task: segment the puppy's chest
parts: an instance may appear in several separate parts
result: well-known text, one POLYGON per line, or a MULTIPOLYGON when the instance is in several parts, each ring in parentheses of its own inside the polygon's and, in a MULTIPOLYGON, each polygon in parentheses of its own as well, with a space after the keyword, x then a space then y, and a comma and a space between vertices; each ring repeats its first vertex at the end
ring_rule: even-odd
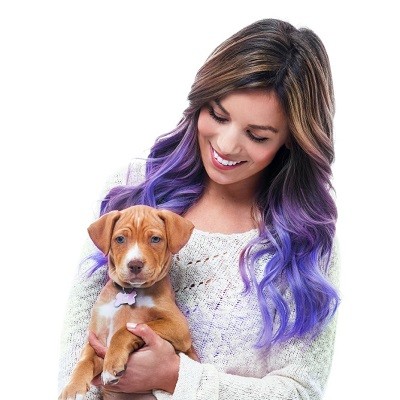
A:
POLYGON ((92 329, 99 334, 102 333, 111 333, 126 325, 127 322, 133 322, 137 323, 146 322, 151 318, 152 311, 156 310, 156 305, 152 296, 147 295, 141 291, 137 291, 135 296, 124 296, 124 294, 120 292, 109 292, 101 293, 92 310, 92 316, 91 323, 92 329))

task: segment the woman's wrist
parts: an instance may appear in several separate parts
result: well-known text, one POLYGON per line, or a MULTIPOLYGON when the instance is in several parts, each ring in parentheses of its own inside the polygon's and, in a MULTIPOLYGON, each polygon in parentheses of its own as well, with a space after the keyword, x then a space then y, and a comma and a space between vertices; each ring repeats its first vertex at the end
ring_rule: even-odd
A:
POLYGON ((168 363, 165 367, 164 377, 161 383, 161 389, 171 394, 173 394, 175 390, 176 385, 178 381, 180 364, 180 358, 178 354, 175 354, 168 363))

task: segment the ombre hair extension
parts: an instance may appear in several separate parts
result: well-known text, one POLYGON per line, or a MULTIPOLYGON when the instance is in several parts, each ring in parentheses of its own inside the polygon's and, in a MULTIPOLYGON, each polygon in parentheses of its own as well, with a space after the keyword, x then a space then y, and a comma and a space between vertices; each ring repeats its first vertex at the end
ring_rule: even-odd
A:
POLYGON ((176 129, 156 140, 146 163, 146 174, 144 182, 134 187, 125 186, 112 189, 102 203, 101 213, 123 209, 135 204, 144 204, 173 211, 183 215, 203 193, 205 182, 205 172, 202 164, 197 141, 197 121, 200 109, 211 101, 222 98, 234 90, 260 89, 276 92, 287 117, 290 131, 290 140, 286 147, 281 148, 266 170, 254 204, 259 216, 259 237, 247 245, 240 258, 240 269, 246 290, 256 287, 264 325, 257 345, 266 346, 295 337, 315 334, 334 314, 339 302, 338 293, 329 282, 328 277, 337 213, 331 193, 331 165, 334 159, 332 128, 334 105, 332 81, 328 56, 319 38, 309 29, 297 29, 282 20, 266 19, 254 23, 236 33, 216 48, 198 72, 188 97, 189 105, 176 129), (256 278, 255 267, 265 259, 262 280, 256 278), (273 330, 274 317, 280 322, 278 328, 273 330))

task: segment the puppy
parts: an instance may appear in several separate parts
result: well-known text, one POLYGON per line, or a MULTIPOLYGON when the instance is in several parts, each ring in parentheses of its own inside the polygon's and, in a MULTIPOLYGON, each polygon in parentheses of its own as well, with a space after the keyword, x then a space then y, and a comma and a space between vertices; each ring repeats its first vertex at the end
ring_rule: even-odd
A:
MULTIPOLYGON (((179 251, 188 241, 194 227, 191 222, 175 213, 165 210, 159 210, 146 206, 133 206, 121 211, 112 211, 104 215, 88 227, 88 233, 94 243, 108 258, 108 272, 110 279, 101 291, 93 308, 89 328, 108 348, 104 360, 97 355, 91 345, 87 342, 84 347, 80 359, 74 369, 69 382, 60 395, 59 400, 83 399, 94 377, 100 373, 104 384, 116 383, 124 371, 130 353, 144 346, 143 340, 126 329, 126 322, 145 323, 163 338, 171 343, 177 352, 182 352, 196 360, 196 354, 192 346, 188 325, 185 318, 176 305, 174 293, 168 275, 173 255, 179 251)), ((126 399, 127 395, 104 391, 103 398, 126 399)))

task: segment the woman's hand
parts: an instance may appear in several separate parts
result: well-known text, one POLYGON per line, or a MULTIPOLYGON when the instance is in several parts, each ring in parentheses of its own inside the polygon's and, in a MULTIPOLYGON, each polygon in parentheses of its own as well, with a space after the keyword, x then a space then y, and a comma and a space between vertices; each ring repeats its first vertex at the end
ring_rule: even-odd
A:
MULTIPOLYGON (((117 384, 109 385, 104 385, 108 390, 127 393, 141 393, 150 391, 153 389, 161 389, 173 394, 178 378, 180 360, 173 347, 169 342, 163 339, 153 331, 150 327, 145 324, 133 324, 127 323, 127 330, 142 338, 145 343, 144 347, 130 355, 125 372, 124 373, 117 384)), ((104 358, 107 349, 100 343, 95 335, 91 332, 89 335, 89 342, 94 349, 97 355, 104 358)), ((102 384, 99 376, 94 379, 92 383, 97 386, 102 384)))

